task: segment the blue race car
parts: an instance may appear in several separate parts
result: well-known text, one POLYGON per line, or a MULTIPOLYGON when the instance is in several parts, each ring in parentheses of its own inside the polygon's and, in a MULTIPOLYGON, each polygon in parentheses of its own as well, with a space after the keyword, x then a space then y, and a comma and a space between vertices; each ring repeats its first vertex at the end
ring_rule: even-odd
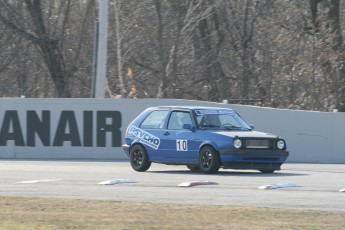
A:
POLYGON ((247 124, 238 113, 231 109, 225 108, 203 107, 187 107, 163 106, 149 108, 142 112, 127 128, 125 138, 125 143, 123 149, 129 158, 132 168, 137 171, 144 171, 148 170, 152 162, 175 165, 186 165, 191 171, 195 171, 199 170, 204 173, 217 173, 220 167, 234 169, 252 169, 261 171, 263 173, 272 173, 276 170, 280 170, 280 166, 284 163, 290 153, 286 149, 286 142, 281 137, 261 132, 253 131, 253 126, 247 124))

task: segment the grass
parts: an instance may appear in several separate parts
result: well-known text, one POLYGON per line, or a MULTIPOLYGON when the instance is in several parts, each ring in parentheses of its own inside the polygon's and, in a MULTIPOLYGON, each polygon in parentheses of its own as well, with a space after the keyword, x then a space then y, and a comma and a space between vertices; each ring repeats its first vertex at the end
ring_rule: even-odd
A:
POLYGON ((0 229, 13 229, 18 230, 23 229, 27 230, 32 229, 43 229, 47 230, 52 229, 235 229, 256 229, 260 230, 275 229, 304 229, 311 229, 315 230, 320 229, 345 229, 345 212, 318 211, 264 208, 212 205, 187 205, 154 203, 86 200, 45 198, 0 197, 0 229))

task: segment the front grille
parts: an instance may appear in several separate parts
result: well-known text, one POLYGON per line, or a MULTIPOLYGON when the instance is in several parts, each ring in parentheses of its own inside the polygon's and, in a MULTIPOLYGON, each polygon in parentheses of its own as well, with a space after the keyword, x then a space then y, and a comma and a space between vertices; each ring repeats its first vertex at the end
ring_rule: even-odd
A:
POLYGON ((280 159, 281 158, 273 157, 252 157, 246 156, 242 158, 244 159, 242 160, 255 161, 279 161, 280 159))
POLYGON ((264 162, 227 162, 229 163, 223 164, 223 168, 240 169, 249 169, 266 170, 280 170, 280 167, 282 163, 264 162))
POLYGON ((270 140, 266 139, 249 139, 245 140, 245 147, 249 149, 269 149, 273 146, 270 140))

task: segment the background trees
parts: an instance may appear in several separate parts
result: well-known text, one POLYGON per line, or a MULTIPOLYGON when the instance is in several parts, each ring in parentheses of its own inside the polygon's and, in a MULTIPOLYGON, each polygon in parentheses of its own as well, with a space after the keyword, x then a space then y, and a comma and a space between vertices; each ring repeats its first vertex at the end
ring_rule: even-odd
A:
MULTIPOLYGON (((169 98, 179 98, 218 101, 226 99, 257 99, 261 105, 285 108, 331 111, 334 107, 345 112, 345 77, 343 27, 345 4, 339 0, 311 0, 307 1, 261 0, 148 0, 136 1, 110 0, 109 13, 108 76, 108 95, 136 98, 148 97, 169 98)), ((98 0, 54 0, 50 1, 32 0, 19 1, 7 0, 0 0, 0 97, 17 97, 23 95, 27 97, 91 97, 91 83, 94 21, 97 17, 98 0)))
MULTIPOLYGON (((81 83, 86 80, 78 76, 78 66, 81 56, 81 52, 88 52, 82 48, 86 39, 84 32, 90 25, 85 24, 91 21, 91 30, 92 32, 93 19, 90 20, 90 7, 94 1, 89 1, 89 3, 67 0, 45 1, 36 0, 14 1, 1 0, 0 3, 1 10, 0 19, 0 23, 5 30, 2 34, 6 42, 2 44, 3 50, 7 50, 8 54, 17 58, 11 61, 11 65, 3 68, 10 69, 14 68, 14 74, 7 74, 3 71, 1 76, 11 78, 17 74, 17 82, 20 93, 24 95, 36 97, 45 96, 70 97, 73 95, 74 81, 79 78, 81 83)), ((85 63, 80 63, 86 68, 85 63)), ((92 39, 92 36, 87 39, 92 39)))

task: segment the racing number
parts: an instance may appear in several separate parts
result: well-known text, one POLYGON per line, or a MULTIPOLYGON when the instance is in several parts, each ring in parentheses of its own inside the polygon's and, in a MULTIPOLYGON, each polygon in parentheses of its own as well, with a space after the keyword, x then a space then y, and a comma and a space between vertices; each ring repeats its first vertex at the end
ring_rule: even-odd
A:
POLYGON ((188 149, 188 145, 187 140, 176 140, 176 147, 177 151, 187 151, 188 149))

